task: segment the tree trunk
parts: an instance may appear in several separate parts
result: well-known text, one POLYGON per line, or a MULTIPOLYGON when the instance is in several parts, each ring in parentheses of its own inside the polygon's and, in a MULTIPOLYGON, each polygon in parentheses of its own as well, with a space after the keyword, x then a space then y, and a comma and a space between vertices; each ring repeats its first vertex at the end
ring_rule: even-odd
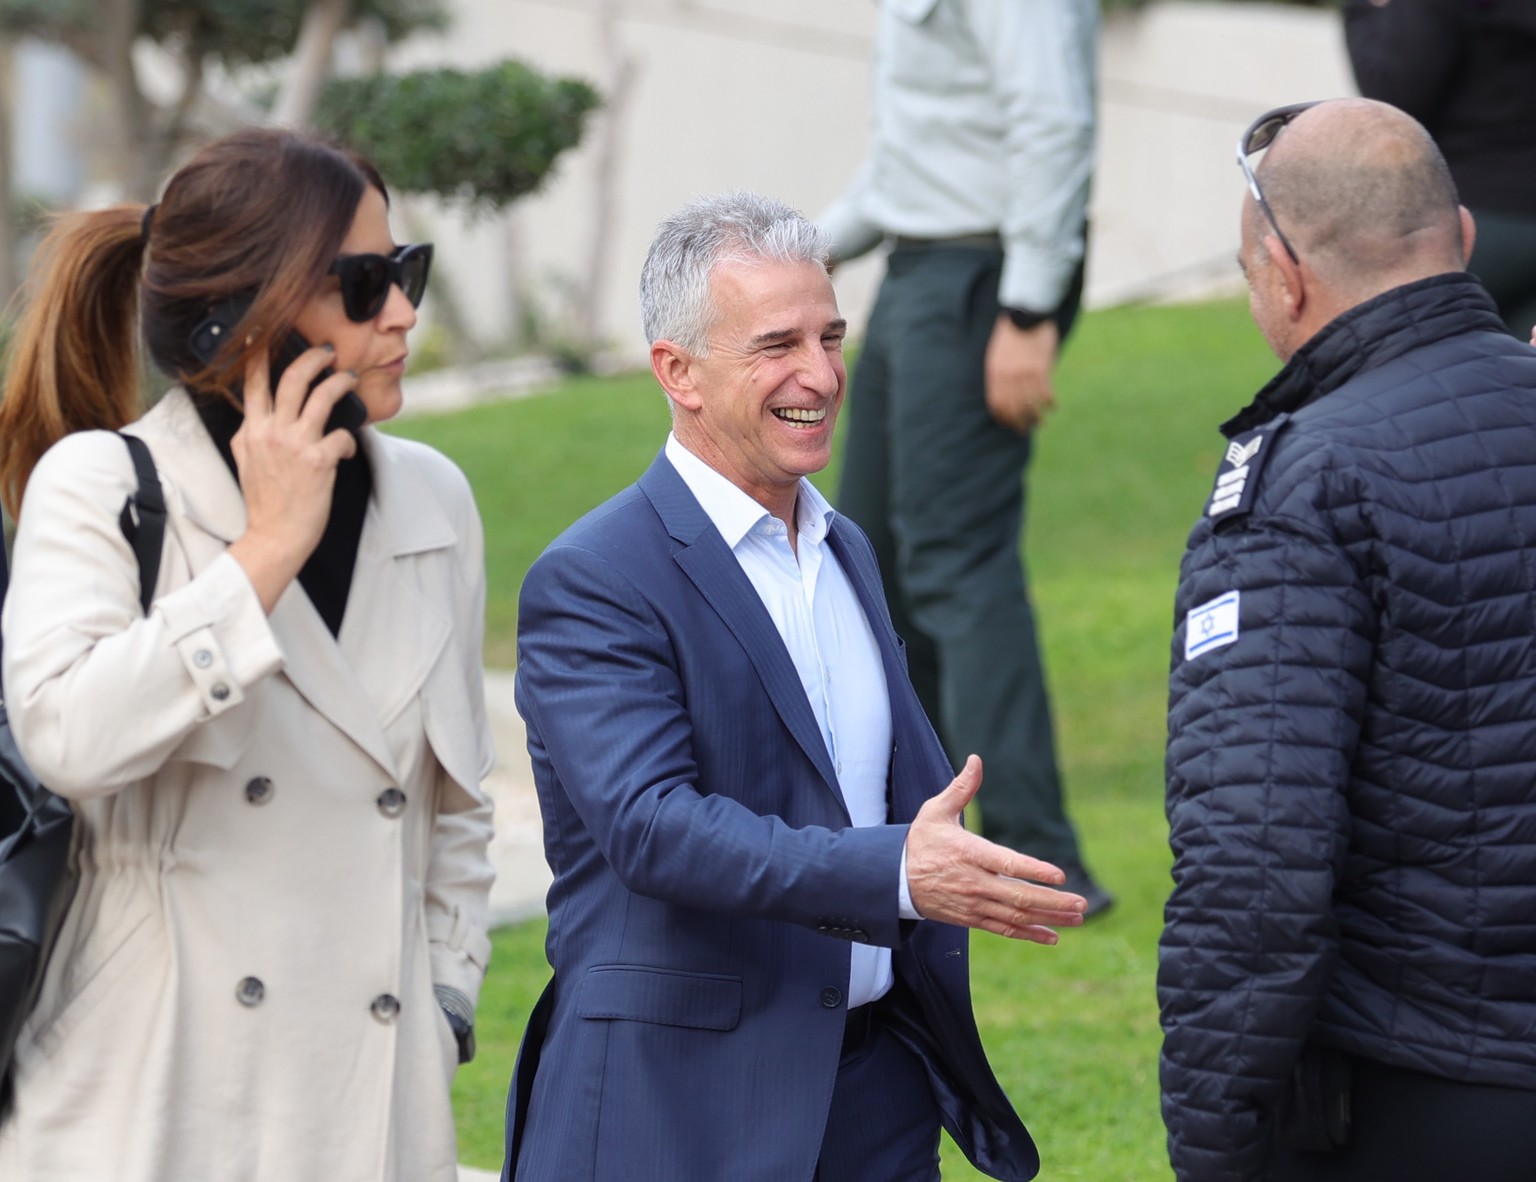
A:
POLYGON ((12 164, 12 121, 14 76, 14 49, 11 43, 0 44, 0 307, 8 303, 18 284, 16 245, 15 199, 12 164))
POLYGON ((152 198, 165 155, 154 129, 152 112, 140 88, 132 54, 138 26, 139 0, 100 0, 103 68, 114 97, 114 108, 120 121, 121 133, 117 138, 118 166, 114 172, 122 185, 124 199, 148 201, 152 198))
MULTIPOLYGON (((431 323, 441 331, 446 359, 450 365, 467 365, 484 359, 484 351, 472 334, 455 286, 439 265, 433 264, 434 281, 430 286, 431 323)), ((396 202, 400 219, 406 230, 406 240, 418 242, 430 240, 425 219, 421 215, 417 202, 403 195, 396 202)))
POLYGON ((331 72, 335 41, 348 16, 351 0, 313 0, 307 10, 287 76, 272 111, 272 122, 279 125, 301 128, 307 127, 312 120, 325 83, 331 72))
POLYGON ((601 0, 598 12, 598 32, 607 78, 604 108, 598 125, 592 197, 592 233, 578 309, 580 345, 595 353, 603 344, 601 307, 610 272, 622 119, 636 71, 633 59, 625 53, 619 34, 619 22, 622 16, 622 0, 601 0))

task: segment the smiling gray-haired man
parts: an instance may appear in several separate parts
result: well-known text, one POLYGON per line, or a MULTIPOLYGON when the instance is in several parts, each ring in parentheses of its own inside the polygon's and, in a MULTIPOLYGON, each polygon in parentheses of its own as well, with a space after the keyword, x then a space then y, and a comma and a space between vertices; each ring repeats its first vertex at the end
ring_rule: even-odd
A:
POLYGON ((526 723, 554 882, 549 895, 551 983, 529 1024, 509 1108, 507 1179, 626 1182, 934 1181, 940 1123, 982 1170, 999 1179, 1030 1179, 1039 1167, 1034 1146, 986 1063, 968 998, 966 927, 1052 944, 1050 925, 1079 923, 1085 900, 1038 883, 1061 883, 1061 871, 965 832, 958 815, 981 779, 976 759, 956 779, 907 679, 868 541, 804 479, 826 465, 844 388, 843 331, 818 231, 782 203, 743 193, 699 200, 662 224, 645 267, 641 296, 654 373, 672 405, 672 435, 648 473, 556 539, 526 577, 520 606, 517 699, 526 723))
POLYGON ((1528 1182, 1536 1156, 1536 610, 1536 350, 1509 337, 1483 285, 1463 271, 1474 233, 1435 144, 1413 119, 1381 103, 1339 100, 1281 108, 1258 118, 1239 146, 1250 187, 1243 206, 1241 255, 1255 321, 1285 366, 1223 430, 1230 442, 1184 560, 1178 591, 1168 727, 1167 788, 1175 882, 1160 950, 1163 1110, 1179 1182, 1293 1182, 1301 1180, 1528 1182))

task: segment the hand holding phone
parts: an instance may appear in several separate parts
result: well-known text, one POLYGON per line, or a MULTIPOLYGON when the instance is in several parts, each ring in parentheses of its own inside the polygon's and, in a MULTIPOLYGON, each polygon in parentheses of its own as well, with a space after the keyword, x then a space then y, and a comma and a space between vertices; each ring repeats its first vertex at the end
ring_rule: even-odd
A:
MULTIPOLYGON (((301 375, 309 375, 305 397, 335 373, 298 333, 291 333, 269 358, 252 357, 235 389, 245 411, 245 420, 231 442, 246 511, 246 531, 229 545, 228 553, 244 570, 264 609, 270 613, 320 542, 330 514, 338 463, 361 447, 358 432, 368 416, 359 396, 349 390, 332 408, 320 439, 313 438, 314 422, 275 413, 279 380, 291 364, 298 364, 291 387, 301 375), (261 390, 263 364, 268 368, 266 391, 261 390)), ((239 298, 216 305, 193 331, 188 345, 205 364, 218 353, 243 317, 239 298)), ((285 396, 290 407, 295 390, 285 396)))
MULTIPOLYGON (((192 330, 188 345, 196 358, 205 365, 209 364, 250 307, 254 297, 248 294, 229 298, 214 305, 207 316, 192 330)), ((337 429, 345 429, 356 435, 367 422, 367 408, 355 391, 348 391, 335 405, 324 427, 325 434, 337 429)), ((292 331, 272 354, 269 364, 269 389, 275 393, 282 375, 289 365, 311 346, 298 331, 292 331)), ((310 384, 309 391, 334 374, 334 368, 326 367, 310 384)), ((242 391, 237 383, 237 396, 242 391)))

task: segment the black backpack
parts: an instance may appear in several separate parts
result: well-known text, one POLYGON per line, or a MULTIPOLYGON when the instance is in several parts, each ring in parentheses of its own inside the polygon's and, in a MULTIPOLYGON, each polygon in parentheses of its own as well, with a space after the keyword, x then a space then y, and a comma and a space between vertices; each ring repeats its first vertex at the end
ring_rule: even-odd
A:
MULTIPOLYGON (((4 702, 0 696, 0 1118, 9 1110, 12 1094, 12 1056, 21 1027, 35 1004, 50 954, 75 891, 78 873, 72 857, 73 813, 70 804, 39 783, 22 758, 11 731, 4 702)), ((139 489, 125 503, 119 522, 139 561, 141 607, 147 616, 159 572, 166 521, 165 507, 152 456, 142 440, 123 434, 135 466, 139 489)), ((8 585, 8 569, 4 549, 0 545, 0 603, 8 585)))

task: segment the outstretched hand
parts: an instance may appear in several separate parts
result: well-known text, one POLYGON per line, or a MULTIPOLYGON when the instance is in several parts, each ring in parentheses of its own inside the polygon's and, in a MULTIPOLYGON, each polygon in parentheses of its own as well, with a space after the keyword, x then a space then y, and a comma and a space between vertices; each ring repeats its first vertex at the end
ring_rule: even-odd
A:
POLYGON ((1066 880, 1063 871, 1048 863, 1014 852, 965 830, 962 818, 963 810, 979 789, 982 777, 981 759, 972 754, 955 780, 924 804, 910 826, 906 846, 908 887, 913 906, 923 917, 1049 945, 1058 942, 1054 927, 1081 925, 1087 904, 1082 897, 1035 883, 1060 884, 1066 880))

